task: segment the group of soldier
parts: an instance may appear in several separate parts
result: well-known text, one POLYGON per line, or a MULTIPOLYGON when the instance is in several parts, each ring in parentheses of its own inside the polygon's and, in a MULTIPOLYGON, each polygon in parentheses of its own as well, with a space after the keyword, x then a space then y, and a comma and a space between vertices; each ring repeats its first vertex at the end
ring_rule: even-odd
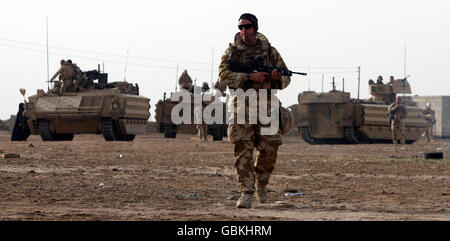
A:
MULTIPOLYGON (((280 130, 272 135, 261 135, 261 128, 268 126, 259 122, 251 125, 246 117, 245 124, 237 124, 234 119, 230 121, 227 132, 229 140, 234 146, 234 167, 241 194, 236 204, 236 208, 250 208, 252 203, 253 195, 256 194, 256 198, 259 203, 265 203, 267 199, 267 186, 276 162, 278 149, 282 143, 280 130), (255 158, 253 152, 257 150, 255 158)), ((238 26, 239 32, 234 36, 234 40, 229 46, 222 57, 219 67, 219 80, 214 87, 224 92, 227 87, 231 89, 241 89, 245 91, 249 89, 285 89, 291 82, 290 76, 281 74, 275 69, 270 73, 263 72, 247 73, 240 73, 231 71, 228 64, 230 61, 249 62, 253 56, 263 57, 270 66, 287 67, 278 51, 271 45, 266 37, 258 31, 258 19, 253 14, 245 13, 238 18, 238 26)), ((391 104, 388 110, 392 117, 391 129, 394 143, 400 142, 405 144, 404 123, 407 113, 405 106, 401 102, 401 98, 397 97, 396 102, 391 104)), ((62 84, 59 95, 73 88, 77 88, 77 82, 82 76, 80 69, 69 60, 61 60, 61 67, 51 80, 55 79, 59 74, 62 84)), ((194 88, 191 78, 185 70, 179 79, 180 87, 192 93, 194 88)), ((198 132, 200 139, 207 141, 207 125, 203 123, 197 125, 198 132)), ((201 118, 203 106, 196 109, 194 115, 201 118)), ((431 105, 427 105, 427 115, 432 116, 431 105)), ((230 100, 236 107, 237 101, 236 96, 232 96, 230 100)), ((432 132, 428 128, 427 137, 430 142, 432 132)), ((382 76, 378 76, 377 83, 382 84, 382 76)), ((244 106, 248 109, 249 105, 247 101, 244 106)), ((395 80, 392 75, 390 83, 395 80)), ((234 108, 235 116, 238 108, 234 108)), ((257 99, 257 106, 261 105, 257 99)), ((267 101, 268 106, 271 101, 267 101)))
MULTIPOLYGON (((406 144, 406 138, 405 133, 406 129, 405 124, 405 120, 407 116, 407 110, 405 106, 402 102, 400 96, 397 96, 394 103, 393 103, 388 107, 389 121, 392 134, 392 140, 394 145, 397 145, 400 141, 400 144, 406 144)), ((426 103, 426 108, 423 113, 426 121, 426 125, 425 134, 427 138, 427 142, 432 142, 432 133, 433 127, 436 122, 434 110, 431 109, 431 103, 426 103)), ((383 80, 383 76, 379 75, 375 83, 371 78, 369 81, 369 85, 384 85, 383 80)), ((390 76, 390 81, 386 84, 391 85, 395 82, 394 76, 390 76)), ((407 79, 405 78, 403 81, 407 79)))
MULTIPOLYGON (((258 121, 257 124, 249 124, 247 117, 245 124, 237 124, 234 119, 230 121, 227 132, 229 141, 234 145, 234 167, 241 194, 236 204, 236 208, 251 208, 254 193, 258 202, 264 204, 267 200, 267 186, 276 162, 278 149, 282 143, 280 129, 275 135, 261 135, 261 128, 266 126, 258 121), (257 150, 255 158, 253 152, 257 150)), ((227 87, 232 90, 241 89, 245 91, 249 89, 285 89, 290 83, 290 77, 281 75, 277 70, 267 73, 263 72, 247 73, 234 72, 230 70, 229 61, 248 62, 255 56, 262 57, 272 66, 287 67, 278 51, 271 45, 266 37, 258 31, 258 19, 253 14, 245 13, 238 18, 238 27, 239 31, 234 37, 234 41, 229 46, 222 57, 219 67, 219 81, 213 86, 223 92, 227 87)), ((401 98, 397 97, 396 101, 390 105, 388 110, 392 117, 391 124, 393 143, 405 143, 404 123, 407 113, 405 106, 401 102, 401 98)), ((185 70, 179 80, 180 87, 192 92, 192 80, 185 70)), ((429 116, 430 124, 427 130, 427 139, 431 141, 431 131, 434 115, 431 105, 427 104, 425 116, 429 116)), ((206 141, 206 125, 201 123, 197 127, 200 138, 206 141)), ((237 101, 236 96, 232 96, 230 100, 236 107, 237 101)), ((383 79, 380 75, 377 80, 377 84, 383 84, 383 79)), ((193 115, 202 115, 199 107, 193 115)), ((394 76, 390 76, 390 84, 394 83, 394 76)), ((244 107, 249 108, 247 100, 244 107)), ((234 108, 234 117, 238 108, 234 108)), ((376 84, 371 80, 368 84, 376 84)), ((259 107, 259 98, 256 103, 259 107)))
MULTIPOLYGON (((383 82, 383 78, 380 74, 377 78, 376 82, 375 82, 371 79, 368 81, 369 85, 378 84, 384 84, 383 82)), ((390 78, 388 84, 391 85, 393 84, 395 79, 394 80, 394 76, 390 76, 390 78)))
MULTIPOLYGON (((240 188, 241 195, 236 204, 236 208, 250 208, 252 203, 253 195, 256 194, 257 202, 264 203, 267 201, 267 186, 275 164, 277 157, 278 148, 282 143, 280 130, 272 135, 261 135, 261 128, 269 126, 271 124, 263 124, 258 121, 257 124, 250 124, 247 116, 244 124, 237 124, 235 118, 229 122, 228 129, 228 139, 234 146, 235 171, 240 188), (254 149, 258 150, 254 159, 254 149)), ((282 76, 276 69, 269 73, 264 72, 246 73, 234 72, 230 70, 229 61, 249 62, 253 56, 257 56, 265 59, 270 66, 287 67, 278 51, 272 46, 264 35, 258 32, 258 19, 253 14, 245 13, 238 18, 238 27, 239 31, 234 37, 234 41, 229 46, 222 57, 219 67, 219 79, 213 87, 224 93, 227 87, 231 89, 242 89, 245 91, 249 89, 285 89, 290 83, 290 76, 282 76)), ((185 70, 179 79, 179 86, 183 89, 193 92, 192 80, 185 70)), ((206 140, 206 134, 207 128, 206 124, 202 123, 197 125, 199 135, 202 140, 206 140)), ((230 100, 236 107, 237 103, 236 96, 232 96, 230 100)), ((201 108, 196 108, 194 115, 201 115, 201 108)), ((237 108, 233 108, 235 112, 231 115, 236 117, 237 113, 237 108)), ((248 110, 249 104, 246 100, 245 106, 248 110)), ((259 106, 259 97, 257 101, 257 106, 259 106)), ((267 104, 271 105, 269 100, 267 104)))
MULTIPOLYGON (((196 106, 194 109, 194 117, 197 121, 198 120, 202 122, 200 124, 196 124, 196 127, 200 140, 205 141, 207 141, 207 126, 202 120, 202 115, 204 106, 202 105, 200 106, 196 106)), ((178 82, 180 89, 188 91, 192 93, 194 92, 194 90, 195 86, 194 86, 191 78, 187 72, 187 70, 184 70, 179 79, 178 82)), ((204 87, 202 88, 202 92, 209 88, 204 87)))
POLYGON ((54 74, 50 80, 52 83, 58 76, 59 82, 55 83, 53 90, 54 93, 61 95, 66 92, 71 91, 75 91, 81 87, 83 82, 87 81, 87 77, 83 75, 83 73, 76 63, 72 63, 72 60, 69 59, 67 60, 62 59, 60 62, 60 67, 58 71, 54 74))
MULTIPOLYGON (((201 140, 205 142, 208 138, 207 137, 207 132, 208 128, 207 124, 204 123, 202 119, 203 109, 204 111, 205 106, 201 105, 202 106, 196 106, 194 109, 194 118, 200 122, 201 120, 201 123, 196 125, 197 132, 200 139, 201 140)), ((178 82, 180 89, 183 89, 193 93, 194 91, 195 86, 193 84, 192 79, 187 72, 187 70, 184 70, 179 79, 178 82)), ((222 96, 226 96, 225 92, 227 87, 223 85, 222 86, 218 80, 213 87, 214 88, 222 93, 222 96)), ((202 92, 209 90, 209 85, 205 82, 203 82, 202 88, 202 92)))
MULTIPOLYGON (((407 111, 405 105, 401 103, 401 97, 397 96, 396 101, 389 106, 388 110, 391 126, 393 144, 397 145, 400 140, 400 144, 405 144, 405 120, 407 116, 407 111)), ((432 135, 433 131, 433 127, 436 122, 435 111, 431 109, 431 103, 426 103, 426 107, 423 113, 425 117, 427 124, 425 130, 425 135, 427 138, 427 142, 431 142, 433 139, 432 135)))

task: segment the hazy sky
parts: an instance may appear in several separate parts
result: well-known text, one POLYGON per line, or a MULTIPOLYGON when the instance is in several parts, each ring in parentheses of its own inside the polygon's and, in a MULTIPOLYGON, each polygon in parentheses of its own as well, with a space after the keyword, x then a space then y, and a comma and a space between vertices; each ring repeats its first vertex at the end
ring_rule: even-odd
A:
POLYGON ((16 1, 3 2, 0 11, 0 73, 2 86, 0 98, 0 119, 6 119, 17 112, 18 103, 23 100, 18 88, 27 88, 27 96, 35 94, 37 89, 47 89, 46 16, 49 24, 50 77, 57 71, 60 59, 71 59, 84 70, 96 69, 99 63, 105 63, 105 72, 109 72, 109 81, 124 81, 126 66, 126 81, 139 84, 141 94, 150 98, 152 117, 154 121, 154 106, 164 93, 174 91, 177 80, 177 63, 179 67, 178 75, 186 68, 199 85, 204 81, 217 80, 217 63, 237 31, 238 17, 245 12, 253 13, 259 18, 259 29, 277 49, 291 70, 310 72, 309 77, 293 76, 290 86, 279 94, 284 106, 297 103, 297 94, 309 89, 321 92, 322 74, 324 74, 324 91, 331 90, 331 77, 335 76, 338 89, 342 89, 342 78, 345 78, 345 90, 351 92, 352 98, 357 96, 357 67, 361 65, 361 98, 369 98, 367 80, 382 75, 386 81, 391 76, 404 77, 405 42, 407 71, 414 95, 450 95, 450 1, 427 0, 392 1, 384 0, 371 1, 357 0, 257 1, 218 1, 208 0, 186 1, 167 0, 163 1, 82 1, 16 1))

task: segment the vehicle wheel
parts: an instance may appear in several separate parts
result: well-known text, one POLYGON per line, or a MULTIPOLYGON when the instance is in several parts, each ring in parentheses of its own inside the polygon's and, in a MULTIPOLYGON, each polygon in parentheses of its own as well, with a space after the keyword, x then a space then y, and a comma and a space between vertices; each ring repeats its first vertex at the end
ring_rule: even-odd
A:
POLYGON ((55 136, 54 135, 51 131, 51 126, 49 121, 45 120, 38 120, 38 130, 42 140, 45 141, 53 141, 55 140, 55 136))
POLYGON ((167 138, 176 138, 177 131, 176 126, 177 125, 165 125, 164 128, 164 137, 167 138))
POLYGON ((303 126, 299 128, 299 130, 304 141, 309 144, 319 144, 315 139, 311 137, 311 135, 310 128, 306 126, 303 126))
POLYGON ((162 133, 165 131, 165 127, 164 123, 160 122, 159 125, 159 132, 162 133))
POLYGON ((353 127, 344 127, 345 129, 345 139, 346 139, 348 143, 353 144, 360 144, 362 143, 360 135, 358 131, 353 127))
POLYGON ((222 126, 219 128, 211 128, 210 131, 213 136, 213 141, 222 141, 223 139, 222 126))
POLYGON ((225 123, 222 127, 222 133, 223 137, 228 137, 227 128, 228 130, 228 125, 226 124, 225 123))
POLYGON ((101 122, 101 128, 103 136, 106 141, 113 141, 118 140, 118 136, 114 121, 111 119, 102 119, 101 122))

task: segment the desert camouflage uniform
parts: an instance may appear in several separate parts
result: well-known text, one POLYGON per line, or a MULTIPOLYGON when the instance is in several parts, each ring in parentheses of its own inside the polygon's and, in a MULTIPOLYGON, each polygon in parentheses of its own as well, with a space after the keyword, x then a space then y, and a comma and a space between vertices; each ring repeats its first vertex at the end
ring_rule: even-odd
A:
POLYGON ((428 142, 432 141, 433 129, 433 127, 436 121, 435 115, 435 111, 430 108, 426 108, 424 112, 426 121, 427 121, 427 125, 425 131, 425 135, 427 138, 427 142, 428 142))
MULTIPOLYGON (((241 192, 246 193, 253 193, 255 190, 255 178, 257 185, 265 186, 268 184, 270 176, 274 169, 274 165, 276 161, 278 148, 282 143, 280 129, 275 135, 261 135, 261 127, 266 127, 270 125, 262 125, 258 120, 258 124, 248 124, 249 105, 247 100, 245 104, 246 120, 246 124, 236 124, 230 123, 228 130, 228 137, 230 142, 234 144, 235 169, 241 192), (257 151, 256 164, 253 159, 253 151, 255 147, 257 151)), ((221 85, 227 86, 231 89, 239 89, 247 90, 248 88, 259 89, 284 89, 290 84, 290 76, 282 76, 281 81, 277 82, 267 79, 261 84, 254 82, 249 86, 247 81, 243 80, 246 74, 233 72, 229 70, 228 62, 230 59, 242 62, 249 62, 252 56, 264 57, 265 65, 287 68, 279 53, 275 48, 271 46, 266 37, 260 33, 256 35, 258 42, 256 46, 249 47, 243 43, 238 32, 235 37, 234 43, 230 44, 222 58, 219 68, 219 80, 221 85)), ((239 111, 236 107, 237 100, 237 96, 232 96, 229 101, 228 105, 234 105, 235 114, 239 111)), ((268 106, 267 110, 270 110, 270 98, 277 98, 269 95, 267 100, 268 106)))
POLYGON ((63 82, 61 87, 59 93, 62 94, 68 91, 69 89, 73 87, 73 78, 74 78, 76 74, 74 70, 70 65, 66 63, 67 64, 62 65, 60 68, 54 75, 51 79, 52 82, 58 75, 59 75, 63 82))
POLYGON ((221 92, 222 94, 222 96, 226 96, 226 92, 227 86, 225 85, 220 84, 220 81, 216 81, 214 85, 214 87, 216 90, 221 92))
POLYGON ((190 76, 185 72, 183 72, 179 79, 178 84, 179 82, 180 88, 185 89, 189 91, 191 91, 192 87, 192 80, 190 76))
POLYGON ((79 87, 82 81, 82 74, 83 74, 81 70, 77 65, 78 64, 74 63, 73 62, 72 67, 75 73, 74 82, 73 80, 74 86, 75 89, 79 87))
POLYGON ((397 144, 399 139, 401 144, 405 144, 405 131, 406 129, 404 121, 407 115, 406 107, 402 104, 393 103, 389 106, 388 111, 389 113, 394 112, 394 119, 393 119, 391 124, 392 138, 394 144, 397 144))
POLYGON ((202 124, 196 124, 196 127, 198 131, 198 135, 200 138, 200 140, 202 140, 206 141, 207 139, 207 125, 203 122, 202 117, 202 108, 201 106, 197 106, 194 110, 194 114, 196 119, 196 123, 197 123, 202 120, 202 124))

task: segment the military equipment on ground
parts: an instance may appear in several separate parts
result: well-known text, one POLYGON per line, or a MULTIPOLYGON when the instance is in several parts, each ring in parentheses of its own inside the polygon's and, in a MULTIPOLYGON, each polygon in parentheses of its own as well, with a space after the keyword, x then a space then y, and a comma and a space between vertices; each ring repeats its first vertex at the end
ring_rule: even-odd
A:
POLYGON ((95 70, 84 72, 86 78, 78 90, 74 90, 58 96, 58 91, 52 90, 45 92, 42 90, 37 90, 37 94, 29 97, 29 101, 25 103, 25 108, 24 115, 27 119, 31 134, 39 134, 44 141, 70 141, 74 138, 74 134, 103 134, 105 141, 133 141, 136 134, 140 134, 144 133, 150 113, 150 108, 149 99, 139 95, 139 91, 138 86, 127 82, 114 82, 108 83, 107 73, 100 73, 100 71, 95 70), (99 80, 95 84, 94 80, 99 80))
MULTIPOLYGON (((310 144, 342 144, 347 143, 351 144, 364 143, 392 143, 392 133, 390 128, 388 108, 391 103, 395 102, 396 95, 402 93, 407 94, 411 93, 410 85, 406 79, 395 80, 393 84, 373 84, 369 85, 369 91, 373 98, 366 100, 350 99, 350 93, 336 90, 334 85, 332 91, 325 93, 318 93, 307 91, 299 94, 299 109, 300 113, 298 127, 300 134, 305 141, 310 144)), ((426 122, 423 110, 411 104, 406 106, 407 114, 405 121, 406 131, 405 129, 406 143, 410 144, 419 139, 422 134, 425 130, 426 122)))
MULTIPOLYGON (((197 132, 195 124, 189 124, 183 123, 179 125, 174 124, 171 116, 172 110, 176 105, 180 104, 180 101, 176 101, 170 100, 173 98, 166 98, 166 93, 164 93, 163 99, 158 101, 155 111, 156 127, 158 132, 163 133, 165 138, 176 138, 177 132, 193 134, 197 134, 197 132)), ((225 103, 222 103, 223 107, 223 116, 224 118, 222 123, 216 123, 208 125, 208 134, 212 135, 214 141, 221 141, 223 138, 223 136, 227 136, 227 126, 225 120, 226 115, 225 110, 225 103)), ((191 93, 190 109, 191 111, 191 122, 189 123, 194 123, 194 94, 191 93)), ((211 96, 211 101, 203 101, 202 103, 203 107, 212 103, 215 97, 211 96)), ((201 87, 194 86, 194 88, 199 88, 201 87)), ((198 91, 199 93, 202 91, 198 91)), ((202 94, 206 95, 205 93, 202 94)))

